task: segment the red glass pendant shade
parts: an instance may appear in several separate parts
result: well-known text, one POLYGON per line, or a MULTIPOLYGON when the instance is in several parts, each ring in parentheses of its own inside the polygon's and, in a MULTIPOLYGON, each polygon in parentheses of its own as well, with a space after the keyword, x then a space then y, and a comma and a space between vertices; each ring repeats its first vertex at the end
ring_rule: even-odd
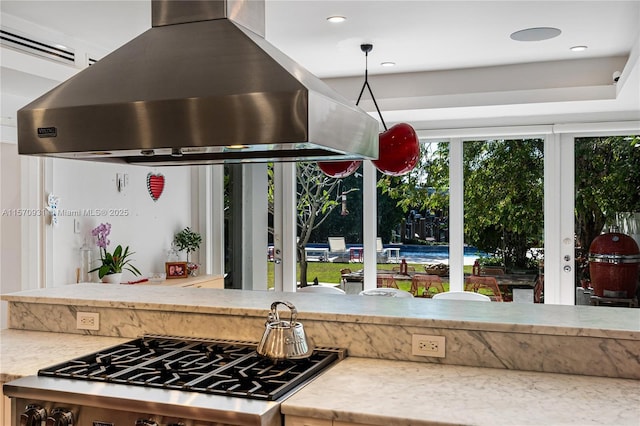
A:
POLYGON ((393 176, 401 176, 411 171, 417 164, 419 157, 419 142, 418 137, 413 127, 405 123, 398 123, 379 135, 379 153, 378 160, 373 160, 373 163, 379 171, 385 174, 393 176))
MULTIPOLYGON (((417 165, 420 153, 418 136, 412 126, 406 123, 398 123, 387 130, 387 128, 368 81, 368 68, 365 64, 365 80, 356 103, 358 106, 366 87, 368 89, 385 131, 379 135, 379 148, 378 159, 372 161, 376 168, 384 174, 392 176, 401 176, 411 171, 417 165)), ((358 169, 361 161, 338 161, 336 162, 318 162, 319 167, 326 175, 336 178, 342 178, 350 175, 358 169)), ((365 54, 365 61, 367 61, 368 53, 372 51, 373 46, 369 44, 361 44, 361 49, 365 54)))
POLYGON ((319 162, 318 161, 318 165, 325 175, 335 178, 344 178, 352 174, 360 167, 361 161, 357 160, 351 161, 319 162))

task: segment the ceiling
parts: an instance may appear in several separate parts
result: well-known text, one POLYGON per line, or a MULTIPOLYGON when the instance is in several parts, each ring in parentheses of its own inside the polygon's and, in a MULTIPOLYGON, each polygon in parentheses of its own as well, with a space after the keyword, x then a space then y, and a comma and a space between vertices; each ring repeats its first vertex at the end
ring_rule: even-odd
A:
MULTIPOLYGON (((408 121, 418 128, 554 123, 560 120, 591 120, 640 119, 640 26, 640 1, 380 1, 352 0, 346 1, 266 0, 266 37, 271 43, 346 96, 355 101, 363 81, 365 59, 359 45, 370 42, 374 47, 368 58, 370 83, 387 122, 408 121), (555 27, 562 31, 558 37, 542 41, 513 41, 510 33, 530 27, 555 27), (346 22, 332 24, 325 19, 333 15, 346 16, 346 22), (613 83, 612 73, 616 71, 624 73, 616 87, 613 83), (572 52, 570 46, 587 45, 584 51, 572 52), (396 62, 394 67, 382 67, 384 61, 396 62)), ((2 0, 1 12, 83 41, 97 51, 110 52, 150 27, 150 1, 18 1, 2 0)), ((11 71, 3 62, 3 92, 34 96, 47 82, 11 71)), ((368 111, 376 111, 366 98, 360 105, 368 111)))

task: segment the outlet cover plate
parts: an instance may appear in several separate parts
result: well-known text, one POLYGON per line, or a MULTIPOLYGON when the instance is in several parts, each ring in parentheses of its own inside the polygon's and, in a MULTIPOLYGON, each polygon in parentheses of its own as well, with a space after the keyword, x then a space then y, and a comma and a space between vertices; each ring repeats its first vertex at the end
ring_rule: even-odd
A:
POLYGON ((81 312, 77 312, 77 321, 76 328, 80 330, 95 330, 95 331, 99 330, 99 313, 81 312))
POLYGON ((445 358, 445 336, 440 336, 426 335, 414 334, 412 337, 412 355, 445 358))

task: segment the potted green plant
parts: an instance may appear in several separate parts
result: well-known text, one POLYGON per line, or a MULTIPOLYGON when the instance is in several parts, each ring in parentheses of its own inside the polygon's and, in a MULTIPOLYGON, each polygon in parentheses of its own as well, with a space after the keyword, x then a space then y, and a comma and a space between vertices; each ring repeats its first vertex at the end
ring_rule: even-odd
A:
POLYGON ((189 257, 190 253, 198 249, 202 241, 201 235, 197 232, 193 231, 190 227, 186 227, 186 228, 174 235, 174 243, 179 251, 186 251, 187 257, 187 266, 189 270, 189 274, 193 276, 197 275, 198 265, 189 261, 189 257))
POLYGON ((119 244, 111 254, 107 250, 107 246, 111 243, 107 238, 111 230, 111 223, 103 223, 92 230, 92 236, 97 238, 96 244, 100 250, 100 255, 101 265, 88 272, 98 271, 98 276, 103 282, 116 283, 120 283, 122 276, 123 270, 127 270, 131 272, 135 275, 140 275, 140 272, 131 262, 130 256, 135 252, 129 252, 128 246, 123 249, 119 244))

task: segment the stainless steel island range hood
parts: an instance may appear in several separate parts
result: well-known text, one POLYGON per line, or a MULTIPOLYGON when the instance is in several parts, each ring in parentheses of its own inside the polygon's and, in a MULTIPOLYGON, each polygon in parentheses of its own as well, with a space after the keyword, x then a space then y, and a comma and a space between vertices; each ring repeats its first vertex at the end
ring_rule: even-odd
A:
POLYGON ((339 95, 264 39, 265 1, 245 0, 203 1, 154 0, 152 4, 152 28, 18 111, 18 146, 20 154, 153 165, 206 164, 230 162, 321 160, 343 160, 378 157, 378 128, 376 120, 339 95))

